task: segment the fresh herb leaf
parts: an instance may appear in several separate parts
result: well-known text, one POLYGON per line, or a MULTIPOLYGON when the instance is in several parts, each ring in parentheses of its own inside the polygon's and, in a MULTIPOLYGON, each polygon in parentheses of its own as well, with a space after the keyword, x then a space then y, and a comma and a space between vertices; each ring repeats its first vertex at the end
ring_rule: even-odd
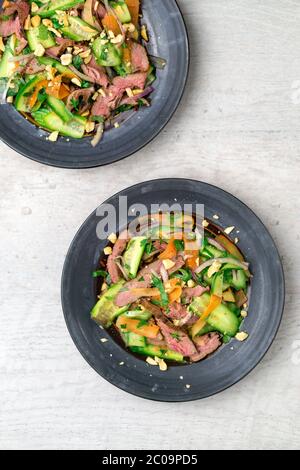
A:
POLYGON ((159 290, 161 298, 161 302, 160 302, 162 306, 167 306, 169 303, 168 295, 165 290, 164 287, 163 283, 159 277, 153 275, 152 278, 152 284, 159 290))
POLYGON ((177 333, 171 333, 171 336, 178 341, 180 340, 180 335, 177 333))
POLYGON ((133 105, 126 104, 119 106, 116 110, 116 114, 119 114, 126 111, 130 110, 135 107, 133 105))
POLYGON ((137 328, 142 328, 144 326, 148 325, 148 322, 144 320, 140 320, 138 324, 137 323, 137 328))
POLYGON ((177 252, 185 250, 184 249, 184 244, 183 240, 179 240, 175 239, 174 242, 175 247, 177 252))
POLYGON ((78 55, 74 56, 73 55, 73 59, 72 62, 75 68, 80 69, 82 62, 83 64, 83 59, 78 55))
POLYGON ((92 277, 96 278, 98 277, 102 277, 107 278, 108 274, 106 271, 102 270, 97 270, 92 273, 92 277))
POLYGON ((59 22, 57 18, 53 17, 52 16, 51 22, 52 20, 53 26, 55 29, 59 29, 61 28, 61 24, 59 22))
POLYGON ((192 273, 190 269, 185 269, 181 268, 175 273, 170 277, 175 278, 173 277, 178 278, 185 282, 190 281, 188 280, 192 279, 192 273))
POLYGON ((93 116, 92 115, 91 120, 94 121, 102 123, 104 122, 104 117, 102 116, 93 116))
POLYGON ((75 99, 73 96, 71 99, 71 103, 75 111, 78 111, 79 109, 79 99, 75 99))
POLYGON ((139 278, 138 281, 139 282, 143 282, 145 280, 143 276, 139 278))
POLYGON ((81 88, 89 88, 91 84, 89 83, 91 82, 86 81, 82 81, 81 84, 81 88))
POLYGON ((27 46, 23 49, 22 54, 26 55, 31 53, 31 51, 30 47, 27 46))

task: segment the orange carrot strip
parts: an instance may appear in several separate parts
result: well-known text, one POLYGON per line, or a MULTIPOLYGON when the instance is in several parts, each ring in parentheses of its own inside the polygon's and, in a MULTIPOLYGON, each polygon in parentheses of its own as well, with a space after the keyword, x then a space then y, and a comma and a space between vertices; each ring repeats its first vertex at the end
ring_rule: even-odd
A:
POLYGON ((116 19, 113 15, 109 13, 110 14, 106 14, 104 18, 102 20, 102 24, 104 28, 108 31, 112 31, 116 36, 119 34, 121 34, 121 32, 120 28, 116 19))
POLYGON ((197 321, 192 327, 191 331, 193 337, 196 336, 203 327, 205 324, 208 317, 212 312, 214 310, 221 304, 222 299, 218 296, 212 295, 210 299, 210 303, 197 321))
POLYGON ((140 320, 128 318, 124 316, 119 316, 117 320, 116 325, 120 330, 122 332, 132 332, 145 337, 150 338, 155 338, 159 331, 159 327, 153 324, 149 324, 143 325, 140 320))
POLYGON ((48 81, 44 79, 37 83, 37 84, 34 91, 29 100, 29 104, 28 102, 30 108, 33 108, 37 100, 39 91, 43 88, 48 86, 48 81))
POLYGON ((131 15, 131 21, 137 28, 139 21, 139 16, 140 4, 140 0, 125 0, 128 7, 129 11, 131 15))
POLYGON ((176 256, 177 252, 174 241, 174 238, 172 237, 169 242, 165 250, 159 255, 159 259, 163 260, 166 259, 170 259, 176 256))

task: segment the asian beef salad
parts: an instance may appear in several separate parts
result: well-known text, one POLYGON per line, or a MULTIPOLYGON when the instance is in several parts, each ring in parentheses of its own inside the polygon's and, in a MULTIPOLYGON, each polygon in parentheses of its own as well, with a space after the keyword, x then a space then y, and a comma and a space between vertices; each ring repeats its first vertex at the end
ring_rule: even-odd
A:
POLYGON ((136 354, 146 356, 148 364, 164 366, 161 370, 166 370, 165 360, 175 361, 179 363, 200 361, 218 349, 223 343, 227 343, 234 337, 240 341, 246 340, 248 334, 239 330, 243 319, 247 315, 248 289, 251 276, 248 264, 234 242, 212 224, 203 219, 201 233, 193 215, 174 214, 168 216, 168 222, 162 221, 162 215, 151 216, 152 224, 154 219, 158 224, 149 230, 148 225, 140 221, 139 232, 132 237, 128 228, 117 237, 114 233, 107 237, 110 243, 104 250, 105 257, 101 259, 99 269, 92 274, 101 282, 99 299, 91 313, 91 318, 103 328, 113 329, 120 337, 127 348, 136 354))
POLYGON ((4 0, 0 14, 0 75, 1 103, 9 102, 20 112, 38 126, 51 132, 48 140, 55 141, 59 135, 80 139, 87 134, 95 135, 91 144, 95 146, 101 139, 104 130, 116 127, 129 118, 142 106, 150 106, 148 98, 153 91, 152 85, 156 78, 155 67, 163 68, 166 64, 161 58, 152 57, 152 63, 144 45, 149 39, 146 25, 141 23, 141 0, 20 0, 12 1, 4 0))

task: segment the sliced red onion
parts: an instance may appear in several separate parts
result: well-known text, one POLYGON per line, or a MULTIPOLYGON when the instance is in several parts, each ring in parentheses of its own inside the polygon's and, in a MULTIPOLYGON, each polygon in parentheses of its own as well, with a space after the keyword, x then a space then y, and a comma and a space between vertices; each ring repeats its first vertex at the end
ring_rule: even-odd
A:
POLYGON ((213 258, 208 260, 200 265, 195 271, 195 273, 199 274, 200 273, 215 262, 218 262, 222 264, 227 264, 227 263, 235 265, 240 268, 244 270, 248 270, 249 264, 250 263, 241 262, 233 258, 213 258))
POLYGON ((34 53, 32 53, 28 54, 22 55, 10 57, 8 60, 10 62, 23 62, 28 61, 34 57, 34 53))
POLYGON ((105 125, 105 129, 108 130, 112 129, 115 125, 115 124, 119 124, 120 125, 125 123, 126 122, 135 114, 136 110, 134 109, 130 109, 130 110, 120 113, 114 117, 109 120, 106 121, 105 125))
POLYGON ((96 82, 87 75, 80 72, 72 65, 71 64, 68 68, 81 79, 89 82, 93 83, 96 82))
MULTIPOLYGON (((125 280, 128 281, 129 279, 129 278, 126 271, 123 267, 121 261, 120 262, 117 258, 115 261, 115 263, 121 272, 125 280)), ((121 256, 120 258, 122 259, 121 256)))
POLYGON ((160 268, 160 272, 163 282, 167 282, 169 278, 168 273, 163 263, 162 263, 160 268))
POLYGON ((156 68, 160 69, 164 69, 167 63, 168 62, 164 59, 156 56, 150 55, 149 56, 149 57, 152 63, 156 68))
POLYGON ((226 250, 219 242, 218 243, 215 239, 211 238, 206 239, 208 240, 209 244, 213 246, 219 250, 222 251, 226 251, 226 250))
POLYGON ((151 86, 149 86, 139 94, 134 96, 134 98, 138 100, 138 99, 145 98, 143 97, 147 96, 154 91, 154 88, 151 86))
POLYGON ((91 145, 94 147, 98 145, 98 144, 101 140, 103 135, 104 129, 104 125, 103 123, 99 123, 96 133, 91 142, 91 145))

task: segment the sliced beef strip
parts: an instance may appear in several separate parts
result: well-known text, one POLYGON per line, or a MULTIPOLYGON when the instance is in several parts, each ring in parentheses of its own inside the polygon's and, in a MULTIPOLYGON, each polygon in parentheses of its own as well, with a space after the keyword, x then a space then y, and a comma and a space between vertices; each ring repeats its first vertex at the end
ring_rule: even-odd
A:
MULTIPOLYGON (((115 260, 117 257, 122 255, 127 245, 128 239, 128 233, 127 231, 123 231, 119 237, 114 245, 112 250, 112 254, 108 256, 107 263, 107 269, 110 275, 112 282, 114 283, 118 282, 121 276, 120 277, 120 272, 115 262, 115 260)), ((125 305, 127 304, 126 302, 125 305)))
POLYGON ((217 350, 221 346, 221 342, 220 335, 215 332, 194 338, 194 343, 197 349, 197 353, 189 357, 193 363, 194 362, 200 361, 217 350))
POLYGON ((180 329, 173 326, 168 320, 164 320, 160 318, 157 318, 156 321, 164 337, 167 344, 170 349, 182 354, 185 357, 189 357, 193 356, 197 353, 197 349, 192 341, 186 333, 180 329))
POLYGON ((10 3, 10 5, 4 9, 4 14, 9 16, 15 14, 16 12, 19 19, 21 27, 23 28, 26 19, 29 14, 30 10, 30 7, 28 2, 24 0, 17 0, 16 2, 12 3, 10 3))
POLYGON ((208 291, 210 289, 208 287, 204 287, 199 285, 200 286, 198 286, 191 288, 187 288, 183 289, 182 297, 184 298, 187 303, 191 301, 194 298, 192 297, 197 297, 201 296, 204 292, 208 291))
POLYGON ((81 103, 80 103, 78 111, 82 113, 88 109, 89 109, 90 105, 89 100, 93 93, 94 93, 94 89, 95 88, 91 87, 90 88, 80 89, 75 90, 68 96, 66 105, 69 110, 72 111, 74 107, 74 100, 78 100, 81 99, 81 103))
POLYGON ((136 42, 132 42, 131 45, 131 65, 134 73, 135 72, 146 72, 149 70, 149 66, 150 66, 148 57, 146 49, 140 44, 136 42))

